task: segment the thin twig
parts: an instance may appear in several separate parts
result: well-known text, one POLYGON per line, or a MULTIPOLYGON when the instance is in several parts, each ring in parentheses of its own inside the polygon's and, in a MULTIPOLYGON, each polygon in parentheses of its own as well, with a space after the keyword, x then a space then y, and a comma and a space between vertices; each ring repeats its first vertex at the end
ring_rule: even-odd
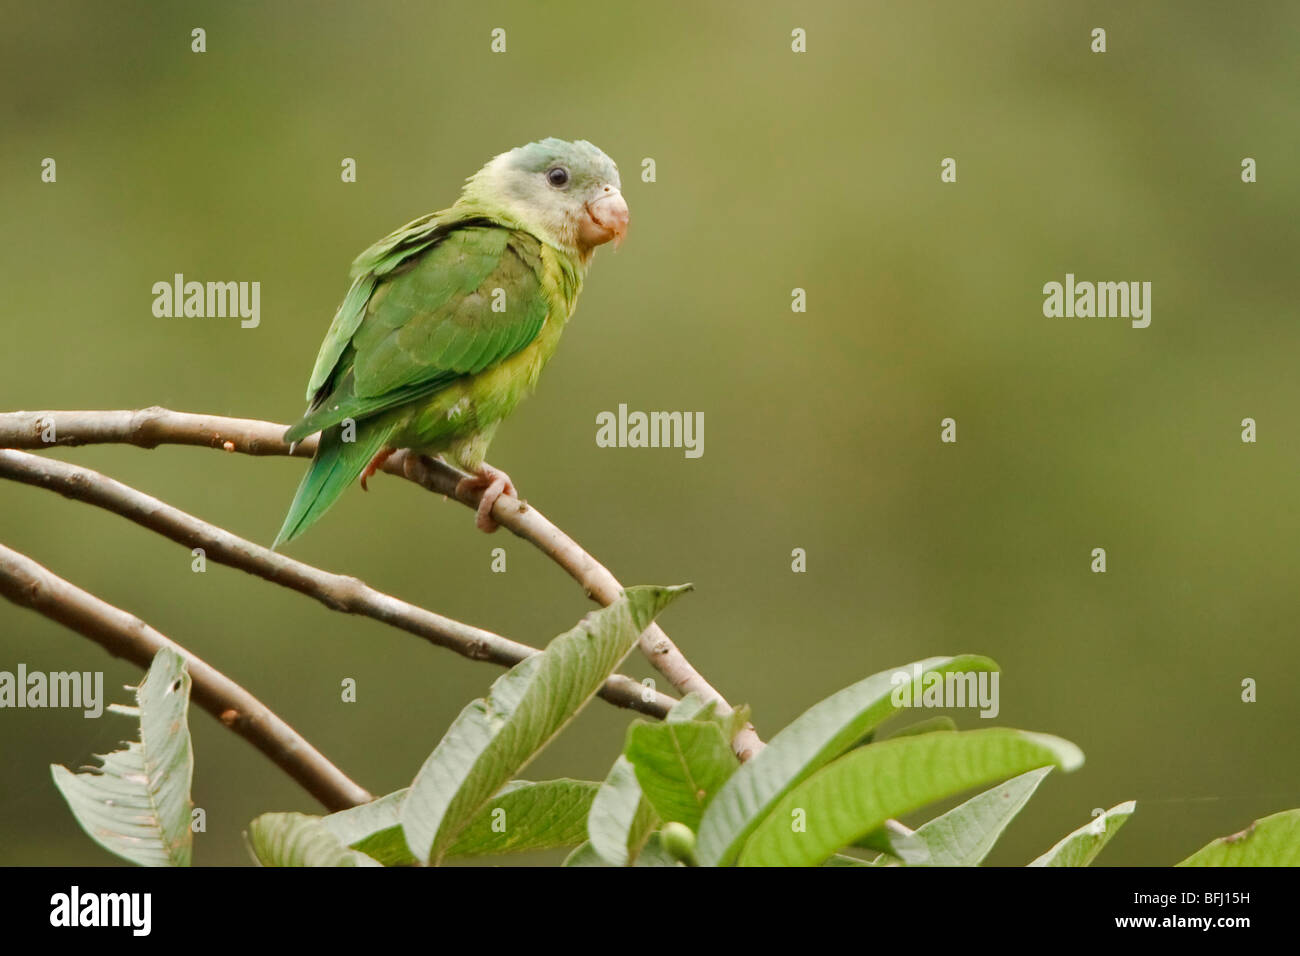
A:
MULTIPOLYGON (((286 426, 262 421, 183 413, 155 407, 136 411, 53 411, 0 413, 0 447, 30 448, 101 443, 127 443, 150 449, 162 444, 198 445, 255 455, 289 455, 290 447, 280 439, 286 426)), ((610 572, 534 508, 516 498, 502 494, 493 507, 492 517, 513 533, 535 545, 578 581, 589 596, 606 606, 617 598, 622 586, 610 572)), ((640 648, 653 665, 682 693, 697 692, 705 699, 716 701, 720 709, 731 709, 725 698, 700 675, 658 625, 652 625, 640 638, 640 648)), ((407 478, 429 489, 476 509, 481 491, 457 497, 456 484, 465 476, 444 462, 403 452, 388 459, 382 470, 407 478)), ((749 724, 732 741, 737 753, 745 760, 764 746, 749 724)), ((299 456, 313 453, 316 439, 307 439, 294 450, 299 456)))
POLYGON ((147 669, 160 649, 168 646, 183 657, 192 680, 192 699, 227 727, 250 742, 332 812, 372 801, 374 797, 340 770, 291 727, 244 688, 137 617, 102 600, 68 582, 25 555, 0 544, 0 592, 16 604, 32 609, 96 642, 112 654, 147 669))
MULTIPOLYGON (((509 667, 537 653, 538 649, 408 603, 377 590, 354 577, 327 572, 258 545, 90 469, 7 448, 0 451, 0 477, 59 492, 64 496, 101 507, 192 549, 202 547, 205 557, 315 598, 333 610, 365 616, 397 627, 474 660, 483 660, 509 667)), ((623 675, 613 675, 599 692, 608 702, 662 718, 675 701, 666 695, 648 692, 640 683, 623 675)))

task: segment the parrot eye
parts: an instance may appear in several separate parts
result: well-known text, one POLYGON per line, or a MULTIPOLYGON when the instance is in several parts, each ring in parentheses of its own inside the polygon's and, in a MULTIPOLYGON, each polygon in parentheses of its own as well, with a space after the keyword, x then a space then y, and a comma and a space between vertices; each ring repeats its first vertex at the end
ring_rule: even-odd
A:
POLYGON ((548 182, 552 187, 560 188, 568 184, 570 177, 568 170, 561 166, 555 166, 547 171, 546 176, 548 182))

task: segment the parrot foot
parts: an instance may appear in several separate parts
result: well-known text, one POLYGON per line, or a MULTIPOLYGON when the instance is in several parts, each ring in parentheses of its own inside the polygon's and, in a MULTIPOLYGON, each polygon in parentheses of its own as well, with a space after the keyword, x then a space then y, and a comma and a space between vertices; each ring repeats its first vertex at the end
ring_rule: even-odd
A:
POLYGON ((499 526, 491 514, 493 507, 500 496, 505 494, 517 497, 518 493, 509 476, 505 472, 483 462, 476 474, 461 480, 457 485, 456 496, 462 498, 475 491, 483 490, 476 512, 476 526, 486 533, 495 532, 499 526))
POLYGON ((395 453, 397 449, 393 448, 385 448, 376 454, 364 470, 360 477, 360 484, 364 492, 368 491, 367 480, 377 472, 388 458, 395 453))

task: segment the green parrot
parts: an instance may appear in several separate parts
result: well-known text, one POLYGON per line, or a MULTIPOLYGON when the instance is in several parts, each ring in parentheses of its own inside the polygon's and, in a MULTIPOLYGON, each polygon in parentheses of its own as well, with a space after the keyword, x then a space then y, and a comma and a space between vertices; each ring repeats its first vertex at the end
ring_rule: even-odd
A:
POLYGON ((395 450, 405 448, 442 458, 470 474, 459 490, 484 489, 475 523, 485 532, 497 529, 490 512, 500 494, 517 494, 509 476, 483 461, 498 425, 534 387, 572 312, 596 246, 625 237, 629 216, 615 163, 591 143, 549 138, 499 154, 468 180, 455 204, 402 227, 361 254, 351 267, 352 285, 334 317, 308 382, 308 411, 283 437, 291 443, 321 432, 315 456, 298 489, 273 547, 292 541, 316 521, 355 479, 365 482, 395 450))

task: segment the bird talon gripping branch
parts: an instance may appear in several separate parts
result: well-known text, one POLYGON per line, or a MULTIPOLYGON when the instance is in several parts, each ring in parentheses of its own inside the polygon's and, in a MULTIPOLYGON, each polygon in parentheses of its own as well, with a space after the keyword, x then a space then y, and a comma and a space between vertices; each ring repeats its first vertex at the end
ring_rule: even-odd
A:
POLYGON ((495 532, 500 525, 491 515, 496 502, 502 494, 517 497, 518 492, 508 475, 504 472, 484 462, 480 466, 479 472, 458 482, 456 492, 458 497, 463 498, 481 490, 481 495, 476 510, 476 527, 487 533, 495 532))

